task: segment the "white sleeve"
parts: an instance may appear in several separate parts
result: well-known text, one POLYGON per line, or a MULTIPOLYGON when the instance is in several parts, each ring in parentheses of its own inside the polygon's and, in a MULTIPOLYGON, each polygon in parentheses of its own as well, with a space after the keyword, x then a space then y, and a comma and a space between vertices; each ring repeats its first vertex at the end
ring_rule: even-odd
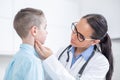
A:
POLYGON ((64 67, 58 60, 54 55, 51 55, 51 56, 47 58, 47 59, 43 61, 43 65, 45 70, 47 73, 52 79, 53 80, 64 80, 62 79, 67 80, 76 80, 64 67))

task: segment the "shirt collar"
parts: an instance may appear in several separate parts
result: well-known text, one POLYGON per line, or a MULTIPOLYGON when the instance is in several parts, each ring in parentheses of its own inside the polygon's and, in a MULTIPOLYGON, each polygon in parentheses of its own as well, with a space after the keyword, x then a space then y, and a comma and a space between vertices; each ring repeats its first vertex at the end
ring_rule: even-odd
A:
POLYGON ((22 49, 28 51, 30 52, 28 53, 30 53, 38 57, 39 57, 35 49, 32 45, 28 44, 22 44, 20 45, 20 49, 22 49))
MULTIPOLYGON (((91 46, 79 55, 75 58, 77 58, 81 56, 87 61, 90 56, 92 53, 94 49, 94 46, 91 46)), ((70 51, 74 54, 75 49, 76 48, 72 46, 68 51, 70 52, 70 51)))

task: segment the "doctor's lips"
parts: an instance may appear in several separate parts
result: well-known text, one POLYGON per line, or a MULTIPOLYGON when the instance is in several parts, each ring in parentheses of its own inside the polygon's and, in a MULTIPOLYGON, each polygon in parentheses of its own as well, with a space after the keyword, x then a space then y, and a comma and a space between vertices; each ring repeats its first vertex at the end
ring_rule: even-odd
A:
POLYGON ((71 43, 74 43, 76 41, 72 39, 71 38, 71 43))

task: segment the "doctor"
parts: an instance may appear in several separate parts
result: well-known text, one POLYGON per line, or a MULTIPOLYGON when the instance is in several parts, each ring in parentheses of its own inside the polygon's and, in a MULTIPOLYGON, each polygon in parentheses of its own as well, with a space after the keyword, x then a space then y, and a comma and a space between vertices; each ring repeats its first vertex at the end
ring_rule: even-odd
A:
MULTIPOLYGON (((69 46, 58 51, 58 52, 57 56, 53 55, 51 50, 49 48, 42 46, 36 39, 35 46, 35 47, 40 56, 43 60, 43 64, 45 71, 51 78, 51 80, 111 80, 113 71, 113 59, 111 45, 111 41, 109 36, 107 32, 108 30, 107 22, 103 16, 99 14, 89 14, 82 17, 79 22, 73 22, 71 26, 72 31, 70 44, 69 46)), ((49 80, 50 80, 50 78, 46 79, 49 80)))

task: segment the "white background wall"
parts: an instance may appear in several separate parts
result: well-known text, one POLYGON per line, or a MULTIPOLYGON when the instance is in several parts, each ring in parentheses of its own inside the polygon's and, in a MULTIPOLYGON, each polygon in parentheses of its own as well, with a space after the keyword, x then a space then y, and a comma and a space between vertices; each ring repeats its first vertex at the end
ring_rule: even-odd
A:
POLYGON ((43 10, 46 16, 48 24, 47 28, 48 32, 48 35, 45 46, 46 45, 52 48, 52 49, 55 53, 61 46, 69 44, 71 29, 71 23, 75 21, 78 21, 80 18, 82 16, 89 13, 98 13, 103 14, 106 18, 108 22, 109 28, 109 33, 112 39, 113 37, 114 39, 119 38, 118 40, 114 40, 112 41, 113 45, 113 49, 115 60, 115 72, 113 78, 113 80, 117 80, 120 79, 119 75, 120 73, 120 71, 118 71, 120 66, 119 59, 120 61, 120 53, 119 55, 120 49, 120 29, 119 25, 120 21, 120 8, 119 10, 120 4, 120 0, 0 0, 0 28, 1 26, 0 33, 0 38, 1 36, 0 43, 0 80, 2 80, 6 67, 14 54, 14 53, 17 49, 18 51, 19 45, 21 42, 20 38, 18 36, 14 30, 12 25, 13 19, 18 10, 22 9, 20 8, 31 7, 43 10))

